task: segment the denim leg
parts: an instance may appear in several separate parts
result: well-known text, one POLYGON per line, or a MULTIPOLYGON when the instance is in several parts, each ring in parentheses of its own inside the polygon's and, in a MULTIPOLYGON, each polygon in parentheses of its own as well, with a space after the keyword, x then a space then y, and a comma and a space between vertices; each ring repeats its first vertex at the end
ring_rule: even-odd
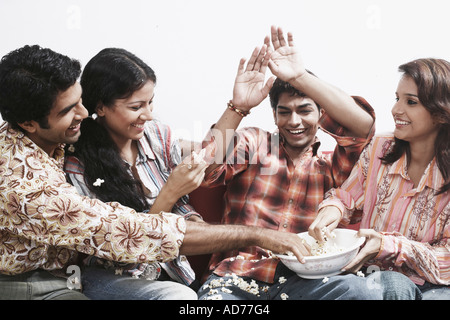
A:
POLYGON ((379 271, 372 273, 372 276, 376 278, 378 283, 380 283, 383 289, 383 300, 422 300, 422 294, 418 287, 406 276, 399 272, 391 271, 379 271))
POLYGON ((278 273, 275 283, 270 284, 263 282, 257 281, 244 277, 220 277, 216 275, 211 275, 198 292, 199 300, 217 299, 228 300, 279 300, 283 299, 294 300, 381 300, 383 296, 381 287, 370 288, 367 284, 367 279, 351 275, 337 276, 331 277, 325 281, 322 279, 303 279, 292 273, 285 273, 278 273))
POLYGON ((80 292, 76 290, 71 290, 67 285, 67 279, 54 276, 50 272, 43 270, 35 270, 23 274, 10 276, 6 275, 0 275, 0 300, 88 300, 88 298, 80 292))
POLYGON ((128 275, 116 275, 114 271, 96 267, 88 267, 83 270, 81 274, 81 280, 83 287, 83 293, 92 300, 197 300, 197 295, 195 291, 183 284, 171 281, 157 281, 134 278, 128 275))
POLYGON ((274 300, 282 298, 282 294, 290 300, 381 300, 383 296, 381 288, 371 287, 368 283, 368 279, 351 274, 345 275, 338 275, 325 278, 315 279, 307 279, 301 278, 295 275, 290 276, 284 284, 279 284, 273 287, 278 291, 270 290, 274 300))
POLYGON ((423 286, 418 286, 421 291, 423 296, 422 300, 450 300, 450 287, 448 286, 437 285, 426 282, 423 286))

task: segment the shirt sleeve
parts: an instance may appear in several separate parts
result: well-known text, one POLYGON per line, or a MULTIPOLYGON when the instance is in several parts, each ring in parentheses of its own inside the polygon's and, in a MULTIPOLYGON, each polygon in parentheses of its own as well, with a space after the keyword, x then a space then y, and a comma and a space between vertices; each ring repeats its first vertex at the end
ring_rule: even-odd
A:
MULTIPOLYGON (((237 130, 224 158, 224 162, 214 170, 205 176, 202 186, 213 187, 227 184, 234 176, 247 169, 250 162, 258 152, 258 147, 264 139, 267 139, 267 132, 258 128, 244 128, 246 129, 237 130)), ((209 161, 213 161, 218 146, 215 140, 211 139, 204 145, 207 149, 207 153, 209 161)))
POLYGON ((343 183, 340 188, 335 188, 331 189, 325 194, 324 201, 319 205, 318 210, 326 206, 337 206, 343 214, 341 222, 345 225, 352 223, 356 223, 361 220, 362 212, 364 206, 367 172, 370 162, 370 155, 372 144, 370 142, 361 154, 359 159, 353 168, 349 176, 343 183))
POLYGON ((67 183, 62 183, 55 186, 49 183, 41 190, 35 190, 24 195, 20 201, 23 203, 23 223, 20 231, 23 236, 43 246, 61 246, 98 257, 116 261, 130 263, 159 261, 164 262, 177 258, 186 228, 184 219, 171 213, 149 214, 139 213, 116 202, 104 203, 98 200, 79 195, 73 186, 67 183))
MULTIPOLYGON (((413 270, 420 278, 432 283, 446 286, 450 285, 450 225, 447 226, 444 231, 444 238, 438 243, 432 245, 426 242, 420 242, 409 239, 397 232, 392 233, 382 232, 382 242, 380 251, 376 258, 380 260, 392 260, 395 266, 400 267, 404 265, 413 270)), ((450 204, 446 209, 450 211, 450 204)))
MULTIPOLYGON (((181 163, 182 159, 182 150, 178 139, 174 139, 170 127, 158 121, 152 121, 151 126, 152 124, 149 141, 152 141, 152 147, 154 152, 158 153, 157 158, 162 159, 165 167, 168 171, 166 179, 167 179, 173 169, 181 163)), ((173 213, 181 215, 187 220, 193 216, 196 216, 202 219, 201 216, 189 202, 189 195, 185 195, 179 198, 172 209, 173 213)))
POLYGON ((346 129, 330 117, 325 112, 319 121, 321 129, 332 136, 336 140, 337 144, 333 153, 332 160, 332 171, 334 187, 339 187, 347 179, 355 164, 358 160, 362 151, 371 140, 375 133, 375 113, 372 107, 368 104, 366 100, 361 97, 354 96, 353 99, 359 106, 372 116, 374 123, 371 128, 367 137, 354 137, 347 134, 346 129))

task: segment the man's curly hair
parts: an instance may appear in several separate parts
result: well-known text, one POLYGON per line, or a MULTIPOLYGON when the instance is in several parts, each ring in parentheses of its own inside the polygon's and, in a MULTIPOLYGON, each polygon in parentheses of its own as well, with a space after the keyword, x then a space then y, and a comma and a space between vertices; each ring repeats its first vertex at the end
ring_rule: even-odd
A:
POLYGON ((17 124, 32 120, 37 121, 42 128, 48 128, 48 123, 47 119, 59 93, 65 91, 75 83, 79 77, 81 72, 81 67, 80 62, 46 48, 42 48, 37 45, 31 46, 27 45, 23 47, 13 51, 3 57, 0 62, 0 111, 3 119, 11 124, 14 129, 21 129, 17 124))

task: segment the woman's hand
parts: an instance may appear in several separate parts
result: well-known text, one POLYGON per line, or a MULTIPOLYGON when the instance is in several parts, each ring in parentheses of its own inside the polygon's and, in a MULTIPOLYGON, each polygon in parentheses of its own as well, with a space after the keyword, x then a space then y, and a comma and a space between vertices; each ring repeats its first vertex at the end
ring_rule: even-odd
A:
POLYGON ((324 242, 324 234, 329 238, 331 238, 331 231, 335 229, 338 225, 340 221, 342 216, 341 211, 337 207, 333 206, 326 206, 320 210, 315 220, 310 226, 308 230, 308 234, 320 242, 324 242))
POLYGON ((207 164, 203 159, 201 154, 197 155, 194 150, 190 156, 184 158, 182 162, 177 166, 174 169, 170 175, 163 189, 166 189, 165 192, 170 192, 173 198, 176 201, 183 196, 188 194, 199 187, 203 180, 205 175, 205 171, 207 164))
POLYGON ((342 269, 341 271, 356 272, 368 261, 376 257, 380 250, 382 242, 382 234, 372 229, 360 229, 357 234, 360 237, 366 237, 366 242, 357 255, 349 264, 342 269))

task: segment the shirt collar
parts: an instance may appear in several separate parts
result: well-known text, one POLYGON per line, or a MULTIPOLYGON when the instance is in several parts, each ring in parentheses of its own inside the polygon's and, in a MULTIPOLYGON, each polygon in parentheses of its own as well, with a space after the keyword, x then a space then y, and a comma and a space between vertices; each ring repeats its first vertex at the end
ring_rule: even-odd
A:
MULTIPOLYGON (((441 188, 444 182, 444 179, 436 163, 436 158, 434 157, 425 170, 417 188, 418 191, 422 190, 425 186, 433 189, 437 191, 441 188)), ((397 161, 393 163, 389 170, 389 174, 395 174, 399 175, 406 180, 410 180, 410 179, 407 173, 407 155, 405 152, 397 161)))
POLYGON ((156 158, 151 146, 151 144, 150 137, 148 136, 146 131, 145 131, 144 135, 138 142, 138 147, 139 155, 137 161, 138 162, 148 160, 155 160, 156 158))
POLYGON ((64 164, 64 150, 65 144, 61 143, 55 149, 53 157, 51 157, 40 147, 32 140, 25 134, 22 131, 13 129, 9 123, 5 122, 6 124, 6 134, 11 141, 11 143, 16 145, 19 149, 23 149, 28 148, 30 151, 39 153, 40 157, 48 159, 51 162, 55 163, 58 167, 62 168, 64 164))

